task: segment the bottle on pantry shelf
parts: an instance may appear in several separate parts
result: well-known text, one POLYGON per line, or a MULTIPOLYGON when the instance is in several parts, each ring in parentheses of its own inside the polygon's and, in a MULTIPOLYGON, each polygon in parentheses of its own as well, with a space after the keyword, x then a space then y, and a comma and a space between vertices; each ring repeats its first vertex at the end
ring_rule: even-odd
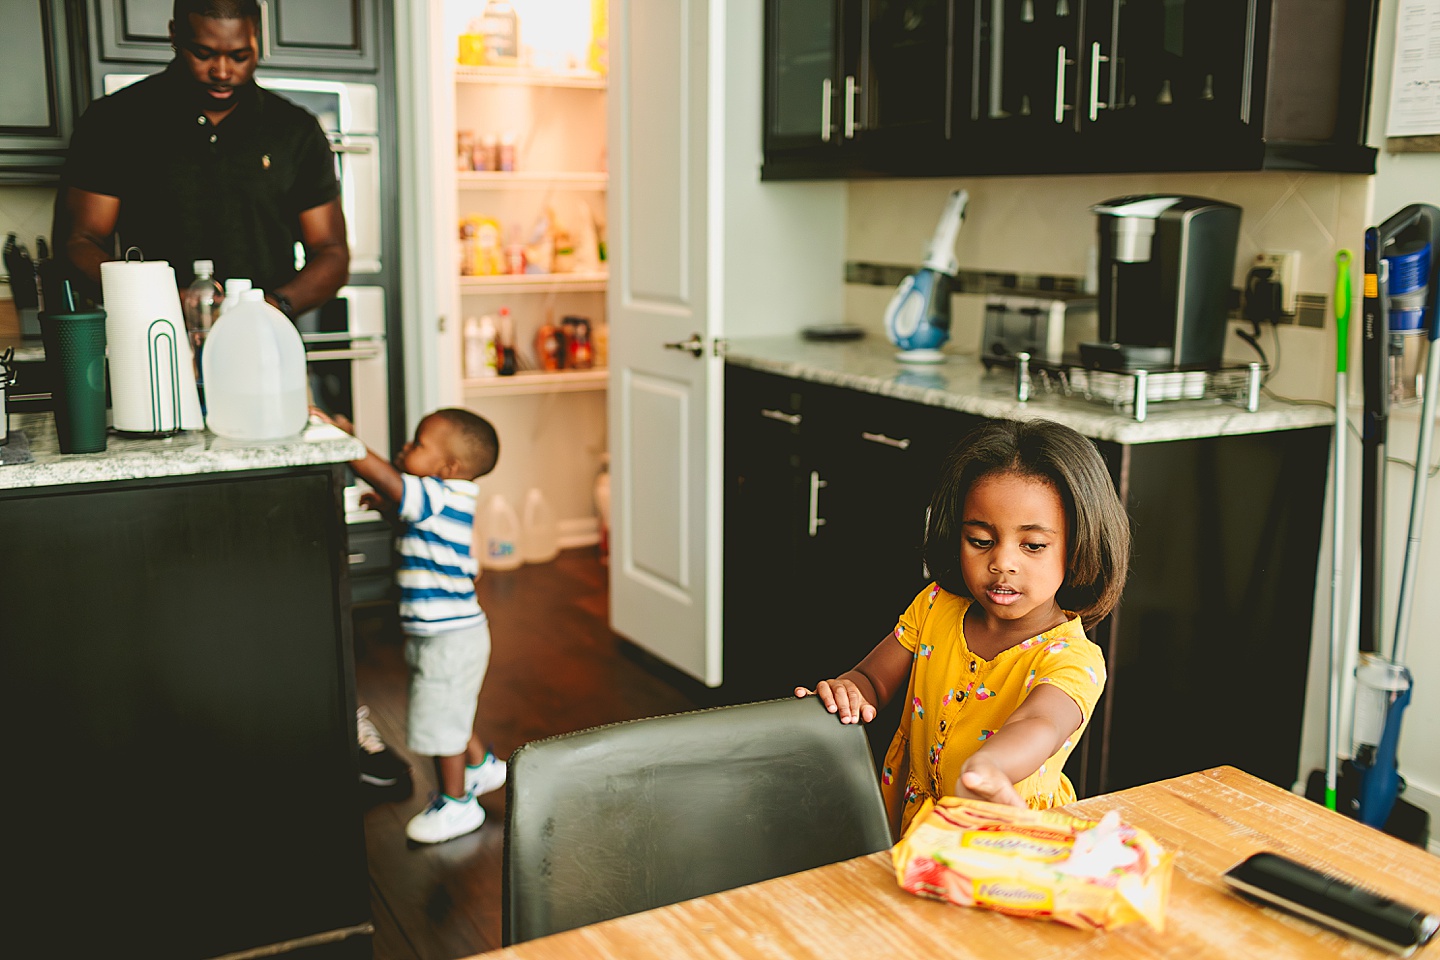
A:
POLYGON ((464 320, 462 331, 462 372, 465 379, 477 379, 483 375, 485 352, 478 319, 472 316, 464 320))
POLYGON ((497 149, 496 169, 505 172, 512 172, 517 169, 516 146, 516 134, 512 132, 505 132, 500 136, 497 149))
POLYGON ((511 232, 510 240, 505 247, 505 273, 510 274, 524 274, 526 270, 526 260, 525 249, 518 226, 514 226, 511 232))
POLYGON ((491 497, 486 509, 484 525, 485 533, 484 552, 480 562, 484 568, 498 570, 509 570, 517 568, 523 562, 519 547, 520 535, 520 523, 515 511, 501 494, 496 494, 491 497))
POLYGON ((467 220, 460 223, 460 239, 459 272, 460 276, 469 276, 474 275, 477 258, 476 251, 476 228, 473 222, 467 220))
POLYGON ((495 66, 516 66, 519 55, 519 32, 518 17, 509 0, 488 0, 480 18, 481 31, 484 37, 484 48, 486 63, 495 66))
POLYGON ((547 318, 542 323, 536 334, 535 343, 536 364, 542 371, 557 371, 563 367, 564 345, 563 333, 547 318))
POLYGON ((477 169, 474 164, 474 159, 476 148, 476 139, 473 131, 465 130, 459 130, 456 135, 457 139, 456 156, 456 167, 457 171, 465 172, 477 169))
POLYGON ((475 236, 474 261, 471 274, 478 276, 490 276, 504 274, 506 270, 500 224, 492 218, 482 217, 473 219, 475 236))
POLYGON ((591 38, 587 54, 587 65, 590 70, 603 77, 608 73, 608 0, 591 0, 591 38))
POLYGON ((590 337, 590 324, 587 318, 574 318, 572 337, 567 346, 567 365, 576 369, 590 369, 593 365, 593 354, 590 337))
POLYGON ((475 140, 472 155, 472 167, 475 171, 490 172, 497 170, 498 148, 498 139, 494 133, 485 133, 475 140))
POLYGON ((594 367, 604 368, 608 366, 608 323, 601 321, 595 328, 592 335, 592 351, 594 367))
POLYGON ((577 358, 576 347, 579 336, 578 329, 580 318, 573 316, 565 316, 562 321, 564 356, 562 364, 567 369, 577 368, 577 358))
POLYGON ((497 373, 502 376, 509 376, 515 374, 517 367, 517 360, 514 343, 514 322, 507 307, 500 307, 497 328, 497 373))
POLYGON ((493 315, 485 314, 480 318, 477 334, 477 343, 481 361, 477 376, 482 378, 493 377, 498 374, 498 359, 497 332, 493 315))

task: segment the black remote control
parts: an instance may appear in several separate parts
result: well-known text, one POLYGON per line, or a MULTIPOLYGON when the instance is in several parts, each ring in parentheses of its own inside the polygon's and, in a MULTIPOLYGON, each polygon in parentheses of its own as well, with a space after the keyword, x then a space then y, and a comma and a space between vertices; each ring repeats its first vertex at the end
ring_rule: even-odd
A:
POLYGON ((1261 852, 1252 855, 1223 874, 1221 879, 1240 892, 1401 956, 1408 956, 1430 940, 1440 925, 1440 918, 1358 887, 1338 877, 1321 872, 1275 853, 1261 852))

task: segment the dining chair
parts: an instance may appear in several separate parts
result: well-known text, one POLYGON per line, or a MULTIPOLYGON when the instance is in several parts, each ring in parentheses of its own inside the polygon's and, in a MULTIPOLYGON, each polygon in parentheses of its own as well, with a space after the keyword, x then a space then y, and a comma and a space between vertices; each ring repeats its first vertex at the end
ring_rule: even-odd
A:
POLYGON ((860 724, 842 724, 813 697, 758 702, 612 724, 527 743, 514 752, 509 765, 504 853, 502 942, 510 944, 887 849, 892 841, 867 738, 860 724))

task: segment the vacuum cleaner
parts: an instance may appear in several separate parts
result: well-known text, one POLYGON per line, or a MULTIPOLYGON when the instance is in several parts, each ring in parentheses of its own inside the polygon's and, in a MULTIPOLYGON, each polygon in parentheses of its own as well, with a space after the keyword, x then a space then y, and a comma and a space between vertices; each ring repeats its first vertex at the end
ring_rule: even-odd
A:
POLYGON ((954 247, 968 202, 968 191, 961 189, 950 193, 920 269, 903 280, 887 305, 884 316, 886 333, 890 341, 901 349, 896 358, 909 363, 938 363, 945 359, 939 349, 949 338, 951 293, 958 265, 954 247))
MULTIPOLYGON (((1355 756, 1347 765, 1359 784, 1350 812, 1366 824, 1382 829, 1390 822, 1404 785, 1398 771, 1397 749, 1403 715, 1412 695, 1412 677, 1404 662, 1415 592, 1437 400, 1440 389, 1440 314, 1436 310, 1440 258, 1431 254, 1440 248, 1440 209, 1428 204, 1411 204, 1366 232, 1364 252, 1363 377, 1365 406, 1362 436, 1360 647, 1353 729, 1355 756), (1381 654, 1382 612, 1381 602, 1386 454, 1389 410, 1395 379, 1408 339, 1423 336, 1427 341, 1422 405, 1406 548, 1396 608, 1396 626, 1388 657, 1381 654)), ((1419 836, 1404 837, 1420 843, 1428 833, 1428 818, 1417 808, 1406 805, 1420 820, 1419 836)))

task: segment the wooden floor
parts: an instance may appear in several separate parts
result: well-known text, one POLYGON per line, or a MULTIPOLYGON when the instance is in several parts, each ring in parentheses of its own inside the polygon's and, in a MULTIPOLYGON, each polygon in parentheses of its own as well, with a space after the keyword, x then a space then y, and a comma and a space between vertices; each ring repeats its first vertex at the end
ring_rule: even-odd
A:
MULTIPOLYGON (((502 759, 526 741, 605 723, 694 709, 703 695, 699 688, 661 678, 667 675, 608 629, 607 571, 594 549, 564 551, 554 562, 503 572, 485 571, 479 581, 479 598, 490 619, 493 652, 480 701, 477 729, 502 759)), ((357 692, 387 744, 411 762, 416 793, 407 801, 377 805, 366 812, 365 825, 375 929, 374 960, 453 960, 500 946, 501 871, 504 815, 504 790, 482 797, 488 820, 479 832, 442 844, 415 847, 404 837, 404 823, 424 806, 437 781, 428 761, 411 756, 405 746, 406 671, 393 606, 381 605, 356 610, 355 632, 357 692)))

